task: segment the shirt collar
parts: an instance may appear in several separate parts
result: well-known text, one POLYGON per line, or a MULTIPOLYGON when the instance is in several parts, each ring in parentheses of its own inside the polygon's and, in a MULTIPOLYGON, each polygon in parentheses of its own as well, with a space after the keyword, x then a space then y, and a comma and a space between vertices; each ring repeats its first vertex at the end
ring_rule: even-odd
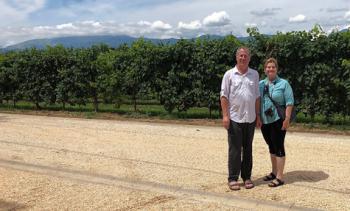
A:
POLYGON ((244 75, 250 75, 251 73, 249 66, 248 69, 246 73, 245 74, 241 74, 238 70, 236 66, 233 68, 233 74, 244 75))
MULTIPOLYGON (((273 84, 279 83, 277 82, 281 79, 280 78, 277 74, 275 80, 272 81, 273 84)), ((265 84, 267 85, 269 81, 267 76, 264 80, 265 80, 265 84)))

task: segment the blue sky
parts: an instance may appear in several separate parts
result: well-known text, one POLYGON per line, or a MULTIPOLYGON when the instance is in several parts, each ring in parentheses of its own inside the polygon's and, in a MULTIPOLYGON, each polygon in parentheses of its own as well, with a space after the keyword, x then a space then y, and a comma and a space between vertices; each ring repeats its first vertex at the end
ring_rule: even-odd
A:
POLYGON ((335 29, 342 29, 350 27, 350 0, 263 0, 245 0, 239 1, 217 0, 99 0, 0 0, 0 13, 1 23, 0 46, 6 46, 29 39, 79 35, 120 34, 138 37, 142 36, 155 38, 184 37, 194 37, 204 34, 216 34, 220 35, 233 34, 237 36, 246 36, 247 27, 257 26, 262 33, 273 34, 279 31, 284 32, 296 30, 309 30, 316 24, 320 24, 327 33, 335 29))

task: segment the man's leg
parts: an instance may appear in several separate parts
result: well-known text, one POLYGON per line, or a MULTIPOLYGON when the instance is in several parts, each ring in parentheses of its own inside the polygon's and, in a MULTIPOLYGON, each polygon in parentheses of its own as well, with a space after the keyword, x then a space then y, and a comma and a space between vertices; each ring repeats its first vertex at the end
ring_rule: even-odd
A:
POLYGON ((242 130, 239 124, 235 122, 231 121, 230 123, 230 127, 228 131, 228 143, 229 147, 228 152, 228 173, 229 171, 228 182, 229 182, 238 180, 241 168, 241 158, 242 138, 242 130))
POLYGON ((252 152, 252 145, 254 136, 255 128, 255 122, 251 123, 246 123, 244 128, 243 135, 243 139, 242 143, 243 147, 243 152, 242 169, 241 176, 244 181, 250 179, 251 179, 251 175, 253 163, 252 152))

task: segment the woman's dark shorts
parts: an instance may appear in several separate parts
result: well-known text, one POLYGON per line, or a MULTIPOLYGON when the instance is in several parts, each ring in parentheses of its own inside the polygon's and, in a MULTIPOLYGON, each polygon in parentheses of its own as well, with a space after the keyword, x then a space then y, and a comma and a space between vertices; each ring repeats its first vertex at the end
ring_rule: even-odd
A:
POLYGON ((281 119, 269 124, 263 124, 261 128, 262 133, 264 138, 266 142, 269 147, 269 150, 270 154, 274 154, 278 157, 284 157, 285 155, 284 143, 286 132, 286 130, 281 130, 283 123, 281 119))

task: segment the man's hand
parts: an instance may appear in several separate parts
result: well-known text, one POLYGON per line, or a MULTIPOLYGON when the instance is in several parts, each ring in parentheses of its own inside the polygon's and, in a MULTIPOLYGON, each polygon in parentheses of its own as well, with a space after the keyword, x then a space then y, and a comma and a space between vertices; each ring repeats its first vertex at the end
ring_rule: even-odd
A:
POLYGON ((228 130, 230 126, 230 118, 228 116, 224 116, 223 119, 223 127, 228 130))
POLYGON ((262 124, 261 119, 259 115, 257 115, 256 120, 256 126, 257 128, 261 128, 262 124))

